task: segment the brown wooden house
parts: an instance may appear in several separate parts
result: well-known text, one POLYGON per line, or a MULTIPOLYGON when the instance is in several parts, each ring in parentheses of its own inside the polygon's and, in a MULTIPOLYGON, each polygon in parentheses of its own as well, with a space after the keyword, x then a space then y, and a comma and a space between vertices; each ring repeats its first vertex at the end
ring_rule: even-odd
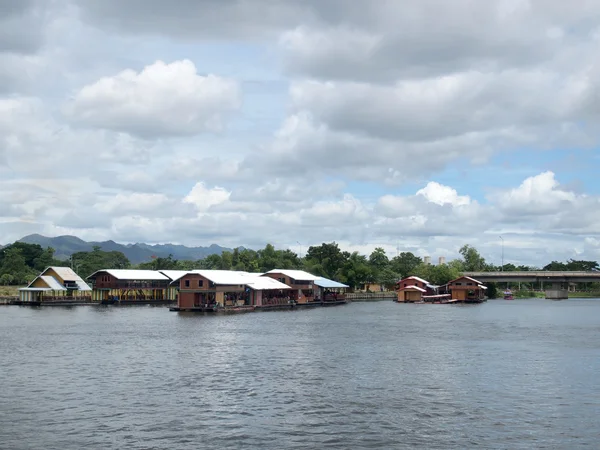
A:
POLYGON ((292 288, 290 295, 292 301, 301 304, 312 303, 315 299, 315 281, 321 278, 301 270, 275 269, 263 274, 263 275, 274 279, 292 288))
POLYGON ((447 288, 451 295, 452 300, 455 300, 459 302, 470 303, 479 303, 485 301, 485 291, 488 289, 479 281, 467 276, 463 276, 451 281, 447 284, 447 288))
POLYGON ((423 296, 428 295, 433 295, 434 292, 429 282, 421 278, 414 276, 410 276, 397 282, 396 286, 397 298, 397 302, 403 303, 406 302, 411 303, 423 301, 423 296))
POLYGON ((176 310, 210 310, 222 308, 262 307, 276 305, 289 305, 291 289, 290 287, 271 278, 263 278, 258 274, 237 271, 215 270, 198 270, 189 272, 179 279, 179 296, 176 310))
POLYGON ((95 272, 87 278, 92 283, 92 299, 105 303, 152 303, 167 302, 172 300, 169 296, 169 286, 171 282, 170 278, 158 271, 148 270, 110 269, 106 269, 95 272))

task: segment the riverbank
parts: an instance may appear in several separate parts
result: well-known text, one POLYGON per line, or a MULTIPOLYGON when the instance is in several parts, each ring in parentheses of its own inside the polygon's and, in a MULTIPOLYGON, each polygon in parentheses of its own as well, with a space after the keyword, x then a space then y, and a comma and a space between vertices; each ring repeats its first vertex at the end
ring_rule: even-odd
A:
MULTIPOLYGON (((512 291, 514 299, 524 299, 539 298, 544 299, 546 295, 544 291, 512 291)), ((582 298, 600 298, 600 292, 589 292, 578 291, 574 292, 569 292, 568 297, 573 299, 582 298)), ((502 299, 502 297, 497 297, 497 299, 502 299)))

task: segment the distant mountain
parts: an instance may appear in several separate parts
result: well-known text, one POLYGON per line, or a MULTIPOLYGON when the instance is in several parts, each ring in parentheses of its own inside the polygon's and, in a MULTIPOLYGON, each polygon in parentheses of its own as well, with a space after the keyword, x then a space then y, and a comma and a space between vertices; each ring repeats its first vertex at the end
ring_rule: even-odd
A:
POLYGON ((208 247, 188 247, 181 245, 167 244, 151 245, 143 243, 129 244, 125 245, 117 243, 111 240, 102 242, 91 242, 85 241, 75 236, 68 236, 48 237, 37 234, 32 234, 22 238, 18 242, 33 244, 38 244, 45 248, 50 247, 55 248, 55 257, 59 259, 68 259, 71 254, 82 251, 92 251, 94 246, 98 246, 105 251, 120 251, 129 259, 132 264, 137 264, 151 260, 153 256, 160 257, 168 257, 171 253, 174 259, 185 260, 195 260, 202 259, 211 254, 220 254, 224 251, 233 251, 230 249, 213 244, 208 247))

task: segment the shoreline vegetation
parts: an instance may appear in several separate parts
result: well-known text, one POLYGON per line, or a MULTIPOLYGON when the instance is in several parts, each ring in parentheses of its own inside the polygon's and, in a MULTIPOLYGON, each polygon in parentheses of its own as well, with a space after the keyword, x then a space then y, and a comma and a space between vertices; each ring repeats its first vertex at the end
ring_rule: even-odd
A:
MULTIPOLYGON (((316 275, 341 282, 349 286, 349 293, 364 293, 363 297, 372 301, 385 293, 393 297, 396 281, 409 276, 417 276, 439 286, 459 277, 465 272, 502 272, 545 270, 583 271, 600 270, 599 262, 570 259, 566 262, 553 261, 541 268, 519 265, 510 263, 499 266, 487 262, 477 249, 469 245, 463 245, 458 252, 460 257, 447 261, 441 256, 437 264, 432 264, 430 257, 419 257, 410 252, 399 252, 390 258, 382 247, 377 247, 369 255, 341 250, 336 242, 310 246, 303 255, 289 249, 277 249, 269 243, 263 249, 255 250, 242 247, 216 254, 212 254, 200 260, 179 260, 172 257, 154 257, 148 261, 133 265, 121 251, 105 251, 96 246, 92 250, 73 253, 67 261, 55 259, 55 251, 50 247, 44 248, 37 244, 16 242, 0 249, 0 298, 13 298, 19 295, 19 287, 25 286, 48 266, 69 266, 84 280, 95 271, 109 269, 183 270, 209 269, 245 271, 262 274, 273 269, 303 270, 316 275)), ((543 283, 485 283, 488 288, 487 295, 489 299, 502 298, 503 289, 511 289, 515 298, 544 298, 543 283)), ((600 283, 579 283, 575 292, 569 292, 569 298, 600 298, 600 283)))

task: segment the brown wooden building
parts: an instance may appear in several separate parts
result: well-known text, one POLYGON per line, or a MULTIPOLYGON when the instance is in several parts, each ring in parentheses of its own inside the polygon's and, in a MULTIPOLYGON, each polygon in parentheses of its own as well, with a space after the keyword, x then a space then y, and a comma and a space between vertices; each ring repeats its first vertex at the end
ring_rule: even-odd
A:
POLYGON ((403 303, 406 302, 411 303, 423 301, 425 296, 433 296, 437 294, 435 287, 431 285, 428 281, 416 276, 410 276, 396 282, 397 302, 403 303))
POLYGON ((290 287, 273 279, 267 278, 263 279, 259 275, 246 272, 219 270, 198 270, 189 272, 178 280, 179 286, 178 309, 208 309, 227 308, 258 307, 289 304, 291 291, 290 287))
POLYGON ((459 302, 472 303, 479 303, 485 301, 485 291, 488 289, 479 281, 467 276, 463 276, 451 281, 447 284, 447 288, 451 294, 451 299, 459 302))
POLYGON ((112 269, 106 269, 95 272, 87 278, 92 283, 92 299, 104 303, 143 303, 166 302, 174 300, 169 294, 169 287, 171 279, 159 271, 147 270, 112 269))
POLYGON ((275 269, 263 274, 263 275, 274 279, 292 288, 290 295, 292 301, 300 304, 304 304, 312 302, 315 300, 315 281, 321 278, 301 270, 275 269))

